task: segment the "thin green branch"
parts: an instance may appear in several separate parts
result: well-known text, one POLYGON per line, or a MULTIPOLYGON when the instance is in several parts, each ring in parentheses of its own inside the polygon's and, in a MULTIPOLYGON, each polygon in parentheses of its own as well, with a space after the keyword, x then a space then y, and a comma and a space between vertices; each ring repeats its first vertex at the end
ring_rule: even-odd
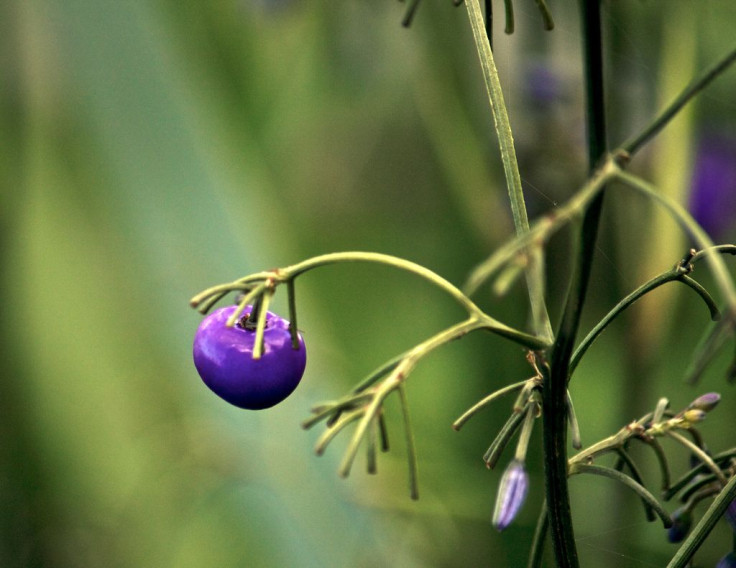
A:
POLYGON ((667 435, 688 449, 696 455, 714 475, 718 478, 722 485, 727 484, 727 479, 725 475, 718 465, 713 460, 703 449, 680 434, 672 430, 667 430, 665 435, 667 435))
POLYGON ((573 354, 570 363, 570 375, 572 375, 583 356, 605 329, 625 310, 642 297, 664 284, 674 281, 681 281, 700 295, 708 307, 712 318, 721 314, 707 291, 698 283, 683 272, 684 268, 678 266, 653 278, 636 289, 616 304, 595 326, 581 342, 573 354))
POLYGON ((668 565, 667 568, 685 568, 712 530, 717 522, 723 515, 730 504, 736 497, 736 476, 733 476, 704 514, 700 520, 686 539, 668 565))
POLYGON ((547 511, 546 501, 543 501, 535 530, 534 536, 532 541, 527 568, 541 568, 541 564, 544 550, 544 543, 548 532, 549 522, 547 511))
POLYGON ((372 398, 365 408, 362 418, 353 434, 345 453, 338 472, 341 477, 346 477, 349 473, 357 453, 361 441, 364 436, 371 421, 377 418, 384 401, 389 394, 400 387, 419 361, 437 348, 472 331, 485 328, 485 324, 476 318, 472 317, 436 334, 408 351, 406 355, 374 389, 372 398))
POLYGON ((373 371, 350 390, 351 393, 359 393, 366 390, 376 382, 394 370, 398 365, 406 356, 409 352, 404 352, 386 362, 378 368, 373 371))
MULTIPOLYGON (((700 463, 699 465, 693 468, 681 477, 667 490, 663 493, 663 498, 666 502, 676 495, 684 488, 690 484, 696 477, 705 473, 711 469, 704 463, 700 463)), ((734 457, 736 457, 736 448, 721 452, 711 457, 714 463, 719 464, 726 464, 734 457)))
POLYGON ((698 282, 692 278, 686 275, 682 275, 678 280, 693 290, 699 295, 706 305, 708 307, 712 321, 718 321, 720 318, 720 311, 718 307, 709 292, 698 282))
POLYGON ((498 398, 504 395, 521 389, 528 383, 529 379, 527 379, 504 387, 492 393, 478 402, 466 411, 452 423, 452 428, 458 430, 474 415, 483 408, 498 398))
POLYGON ((545 0, 535 0, 539 11, 542 18, 544 28, 546 31, 550 31, 554 29, 554 22, 550 11, 547 5, 545 0))
MULTIPOLYGON (((514 15, 514 10, 512 0, 504 0, 505 14, 505 25, 504 32, 507 34, 513 34, 515 26, 514 15)), ((468 3, 466 0, 466 4, 468 3)))
POLYGON ((579 450, 582 448, 582 443, 580 429, 570 392, 568 390, 566 394, 566 401, 568 422, 571 434, 571 443, 574 449, 579 450))
POLYGON ((609 160, 587 180, 581 188, 564 204, 532 223, 529 232, 519 235, 500 247, 488 258, 476 267, 471 273, 464 287, 467 294, 471 295, 477 291, 479 287, 510 262, 517 258, 529 247, 540 247, 557 231, 574 219, 579 218, 609 180, 615 175, 617 168, 613 160, 609 160))
POLYGON ((243 295, 243 296, 237 307, 229 317, 226 322, 226 326, 230 327, 234 326, 242 314, 246 307, 261 296, 266 288, 266 282, 262 282, 243 295))
POLYGON ((407 457, 409 465, 409 485, 411 498, 415 500, 419 498, 418 487, 418 463, 413 433, 410 421, 407 397, 406 398, 405 388, 402 384, 398 389, 404 427, 407 450, 407 457))
POLYGON ((665 528, 669 528, 672 523, 669 513, 663 508, 655 497, 647 490, 643 486, 627 475, 608 467, 584 464, 576 464, 570 471, 570 476, 584 473, 597 475, 607 477, 619 481, 638 494, 652 509, 659 517, 665 528))
POLYGON ((363 413, 363 409, 356 409, 342 416, 342 418, 335 424, 323 432, 318 439, 315 445, 315 453, 318 455, 322 455, 329 444, 339 432, 349 424, 360 418, 363 413))
POLYGON ((710 474, 708 475, 703 475, 687 487, 682 493, 680 497, 680 502, 688 502, 692 499, 694 504, 702 500, 704 495, 707 497, 718 493, 722 487, 714 474, 710 474))
MULTIPOLYGON (((529 224, 510 123, 504 100, 503 93, 490 44, 485 29, 485 25, 478 0, 466 0, 465 3, 487 90, 499 144, 513 219, 517 235, 522 235, 529 232, 529 224)), ((526 271, 534 333, 551 342, 553 334, 545 302, 544 283, 532 266, 541 262, 541 250, 536 249, 530 252, 530 268, 526 271)), ((509 26, 513 29, 513 8, 509 1, 506 5, 507 23, 507 33, 511 33, 509 26)))
MULTIPOLYGON (((623 447, 618 448, 616 448, 616 452, 622 461, 629 469, 632 478, 644 488, 643 478, 637 466, 623 447)), ((655 519, 654 514, 650 505, 645 499, 642 499, 647 520, 651 522, 655 519)))
POLYGON ((514 457, 516 461, 523 463, 525 462, 529 444, 533 430, 534 422, 536 420, 539 409, 539 404, 531 400, 529 409, 526 411, 524 421, 522 425, 514 457))
POLYGON ((334 414, 339 413, 347 409, 355 408, 362 405, 371 399, 373 395, 369 392, 365 392, 357 395, 352 394, 338 401, 322 404, 312 409, 314 415, 302 422, 301 426, 305 429, 309 429, 322 420, 334 414))
POLYGON ((657 459, 660 469, 662 480, 661 487, 663 492, 669 489, 671 481, 671 475, 667 458, 663 449, 656 438, 651 438, 647 439, 641 438, 636 438, 643 442, 653 450, 657 459))
POLYGON ((736 47, 723 58, 702 73, 699 77, 695 79, 646 127, 637 135, 629 141, 625 143, 622 147, 628 154, 633 155, 660 132, 684 106, 736 61, 736 47))
POLYGON ((393 267, 415 274, 430 282, 447 293, 463 306, 471 317, 481 322, 483 327, 494 333, 507 338, 531 349, 543 349, 549 345, 549 340, 519 331, 506 325, 486 314, 458 288, 441 276, 421 265, 404 259, 380 253, 351 251, 345 252, 331 253, 314 257, 293 265, 273 271, 268 277, 274 280, 285 281, 296 277, 308 271, 322 266, 339 263, 356 262, 376 263, 393 267))
POLYGON ((736 317, 736 289, 722 258, 715 250, 714 244, 709 236, 682 205, 659 192, 654 186, 636 176, 619 169, 615 176, 626 185, 640 192, 665 208, 684 230, 706 254, 705 259, 708 263, 717 285, 728 305, 727 319, 732 320, 736 317))
POLYGON ((258 312, 258 316, 255 340, 252 355, 253 359, 257 360, 262 356, 264 348, 264 337, 267 312, 274 292, 272 288, 267 287, 261 297, 261 303, 258 312))
POLYGON ((520 412, 513 412, 493 441, 484 455, 483 460, 489 469, 493 469, 508 443, 520 426, 527 412, 531 411, 531 402, 520 412))
POLYGON ((288 310, 289 314, 289 329, 291 337, 293 349, 299 349, 299 339, 297 317, 295 283, 294 279, 290 279, 287 283, 288 310))
POLYGON ((361 262, 362 263, 375 263, 388 266, 412 273, 426 280, 447 293, 452 297, 470 314, 479 313, 480 309, 459 289, 453 284, 433 271, 421 265, 408 260, 393 256, 374 252, 352 251, 331 253, 313 257, 293 265, 276 270, 275 275, 281 280, 293 278, 313 269, 332 264, 361 262))
POLYGON ((729 318, 723 318, 706 330, 695 347, 691 362, 684 374, 686 383, 691 384, 695 384, 699 379, 707 367, 733 333, 734 325, 734 321, 729 318))

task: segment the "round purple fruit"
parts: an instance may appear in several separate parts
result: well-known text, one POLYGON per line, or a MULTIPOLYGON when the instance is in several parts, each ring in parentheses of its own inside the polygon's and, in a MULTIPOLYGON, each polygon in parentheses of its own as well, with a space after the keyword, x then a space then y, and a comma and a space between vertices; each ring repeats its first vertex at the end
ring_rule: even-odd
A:
POLYGON ((253 353, 256 336, 255 326, 247 320, 253 307, 247 306, 238 322, 232 327, 227 327, 226 322, 237 306, 227 306, 214 311, 202 321, 195 335, 193 353, 195 366, 204 383, 218 396, 237 407, 254 410, 268 408, 280 402, 293 392, 301 380, 306 364, 306 351, 303 338, 298 334, 298 348, 293 347, 288 321, 271 312, 267 312, 263 340, 263 349, 260 358, 254 360, 253 353))

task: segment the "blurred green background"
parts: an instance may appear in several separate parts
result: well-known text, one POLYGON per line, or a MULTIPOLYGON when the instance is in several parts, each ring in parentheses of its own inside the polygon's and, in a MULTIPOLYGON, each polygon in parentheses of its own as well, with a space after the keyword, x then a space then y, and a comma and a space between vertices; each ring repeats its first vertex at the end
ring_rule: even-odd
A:
MULTIPOLYGON (((464 8, 426 0, 408 31, 399 25, 407 5, 396 2, 180 1, 7 0, 0 3, 0 211, 3 371, 0 386, 0 566, 7 567, 431 567, 524 565, 542 494, 539 431, 532 441, 530 496, 517 522, 501 536, 489 526, 500 471, 487 472, 480 458, 510 411, 511 400, 499 401, 456 434, 448 426, 461 412, 494 389, 530 375, 521 350, 494 336, 470 336, 421 363, 407 386, 419 453, 420 501, 409 500, 398 406, 388 403, 393 448, 379 459, 379 475, 367 476, 360 461, 347 481, 335 475, 345 438, 318 460, 311 451, 320 429, 305 432, 298 426, 312 404, 340 395, 376 366, 463 316, 448 298, 410 276, 375 266, 332 266, 299 279, 300 324, 309 348, 308 370, 297 392, 277 408, 255 413, 231 408, 204 388, 191 363, 191 339, 201 317, 186 305, 192 295, 206 286, 329 251, 374 250, 418 261, 457 283, 512 231, 492 125, 464 8)), ((723 377, 729 354, 721 356, 696 390, 680 382, 689 353, 707 324, 707 312, 684 287, 658 291, 613 325, 581 366, 573 389, 586 445, 612 432, 668 396, 676 409, 707 390, 721 390, 726 399, 702 428, 715 451, 733 446, 733 396, 723 377)), ((505 85, 530 212, 534 217, 570 196, 585 176, 579 40, 574 2, 553 7, 558 29, 544 34, 533 3, 517 1, 517 33, 495 38, 496 58, 505 85)), ((628 0, 606 7, 611 135, 614 144, 630 136, 697 71, 727 50, 736 20, 733 3, 707 0, 695 14, 686 0, 657 3, 628 0)), ((689 246, 674 226, 634 195, 611 193, 585 323, 587 329, 634 285, 674 264, 689 246)), ((572 489, 583 566, 663 566, 673 551, 659 525, 647 523, 634 496, 603 479, 574 479, 572 489)), ((698 140, 712 129, 734 135, 736 80, 731 72, 685 113, 631 166, 683 202, 687 201, 698 140)), ((565 233, 551 242, 548 264, 551 311, 557 317, 569 266, 565 233)), ((526 316, 523 288, 500 300, 483 291, 478 300, 501 320, 523 327, 526 316)), ((698 565, 713 566, 731 541, 724 524, 707 540, 698 565)), ((658 482, 651 454, 641 454, 643 469, 655 488, 658 482)), ((285 295, 278 294, 275 307, 285 313, 285 295)), ((685 468, 688 457, 681 451, 673 458, 685 468)))

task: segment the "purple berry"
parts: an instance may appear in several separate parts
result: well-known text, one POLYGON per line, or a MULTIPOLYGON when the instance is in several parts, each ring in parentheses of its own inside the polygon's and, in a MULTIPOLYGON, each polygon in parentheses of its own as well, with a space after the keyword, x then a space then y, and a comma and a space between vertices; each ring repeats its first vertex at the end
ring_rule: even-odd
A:
POLYGON ((288 321, 271 312, 267 312, 262 354, 259 359, 252 358, 256 335, 255 326, 246 325, 245 321, 252 308, 248 306, 235 326, 227 328, 226 323, 231 314, 236 310, 236 306, 227 306, 214 311, 202 321, 195 335, 193 353, 195 366, 204 383, 216 394, 228 402, 241 408, 254 410, 268 408, 280 402, 293 392, 301 380, 306 364, 306 351, 303 339, 299 334, 299 345, 296 350, 293 346, 288 321))

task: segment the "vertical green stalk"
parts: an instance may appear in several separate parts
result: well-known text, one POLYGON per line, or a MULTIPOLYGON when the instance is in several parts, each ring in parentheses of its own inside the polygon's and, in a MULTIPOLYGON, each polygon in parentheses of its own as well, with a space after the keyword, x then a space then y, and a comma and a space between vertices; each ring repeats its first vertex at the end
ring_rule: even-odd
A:
MULTIPOLYGON (((504 100, 499 78, 481 10, 479 0, 466 0, 465 4, 479 57, 488 94, 496 132, 498 137, 500 150, 511 207, 513 220, 517 235, 529 232, 529 225, 510 123, 504 100)), ((545 302, 544 283, 540 268, 544 265, 541 249, 530 247, 528 251, 529 262, 526 277, 529 294, 534 333, 543 339, 552 341, 552 330, 545 302)), ((507 6, 507 18, 510 12, 507 6)))
MULTIPOLYGON (((567 417, 565 402, 571 355, 579 325, 581 313, 587 291, 603 201, 604 192, 600 192, 589 205, 583 218, 576 253, 576 266, 570 284, 563 314, 551 357, 550 367, 546 374, 543 392, 544 421, 545 479, 549 525, 557 568, 577 568, 579 564, 574 538, 567 480, 567 449, 566 445, 567 417)), ((580 0, 586 97, 586 113, 589 168, 591 173, 607 150, 604 104, 602 41, 599 0, 580 0)))

